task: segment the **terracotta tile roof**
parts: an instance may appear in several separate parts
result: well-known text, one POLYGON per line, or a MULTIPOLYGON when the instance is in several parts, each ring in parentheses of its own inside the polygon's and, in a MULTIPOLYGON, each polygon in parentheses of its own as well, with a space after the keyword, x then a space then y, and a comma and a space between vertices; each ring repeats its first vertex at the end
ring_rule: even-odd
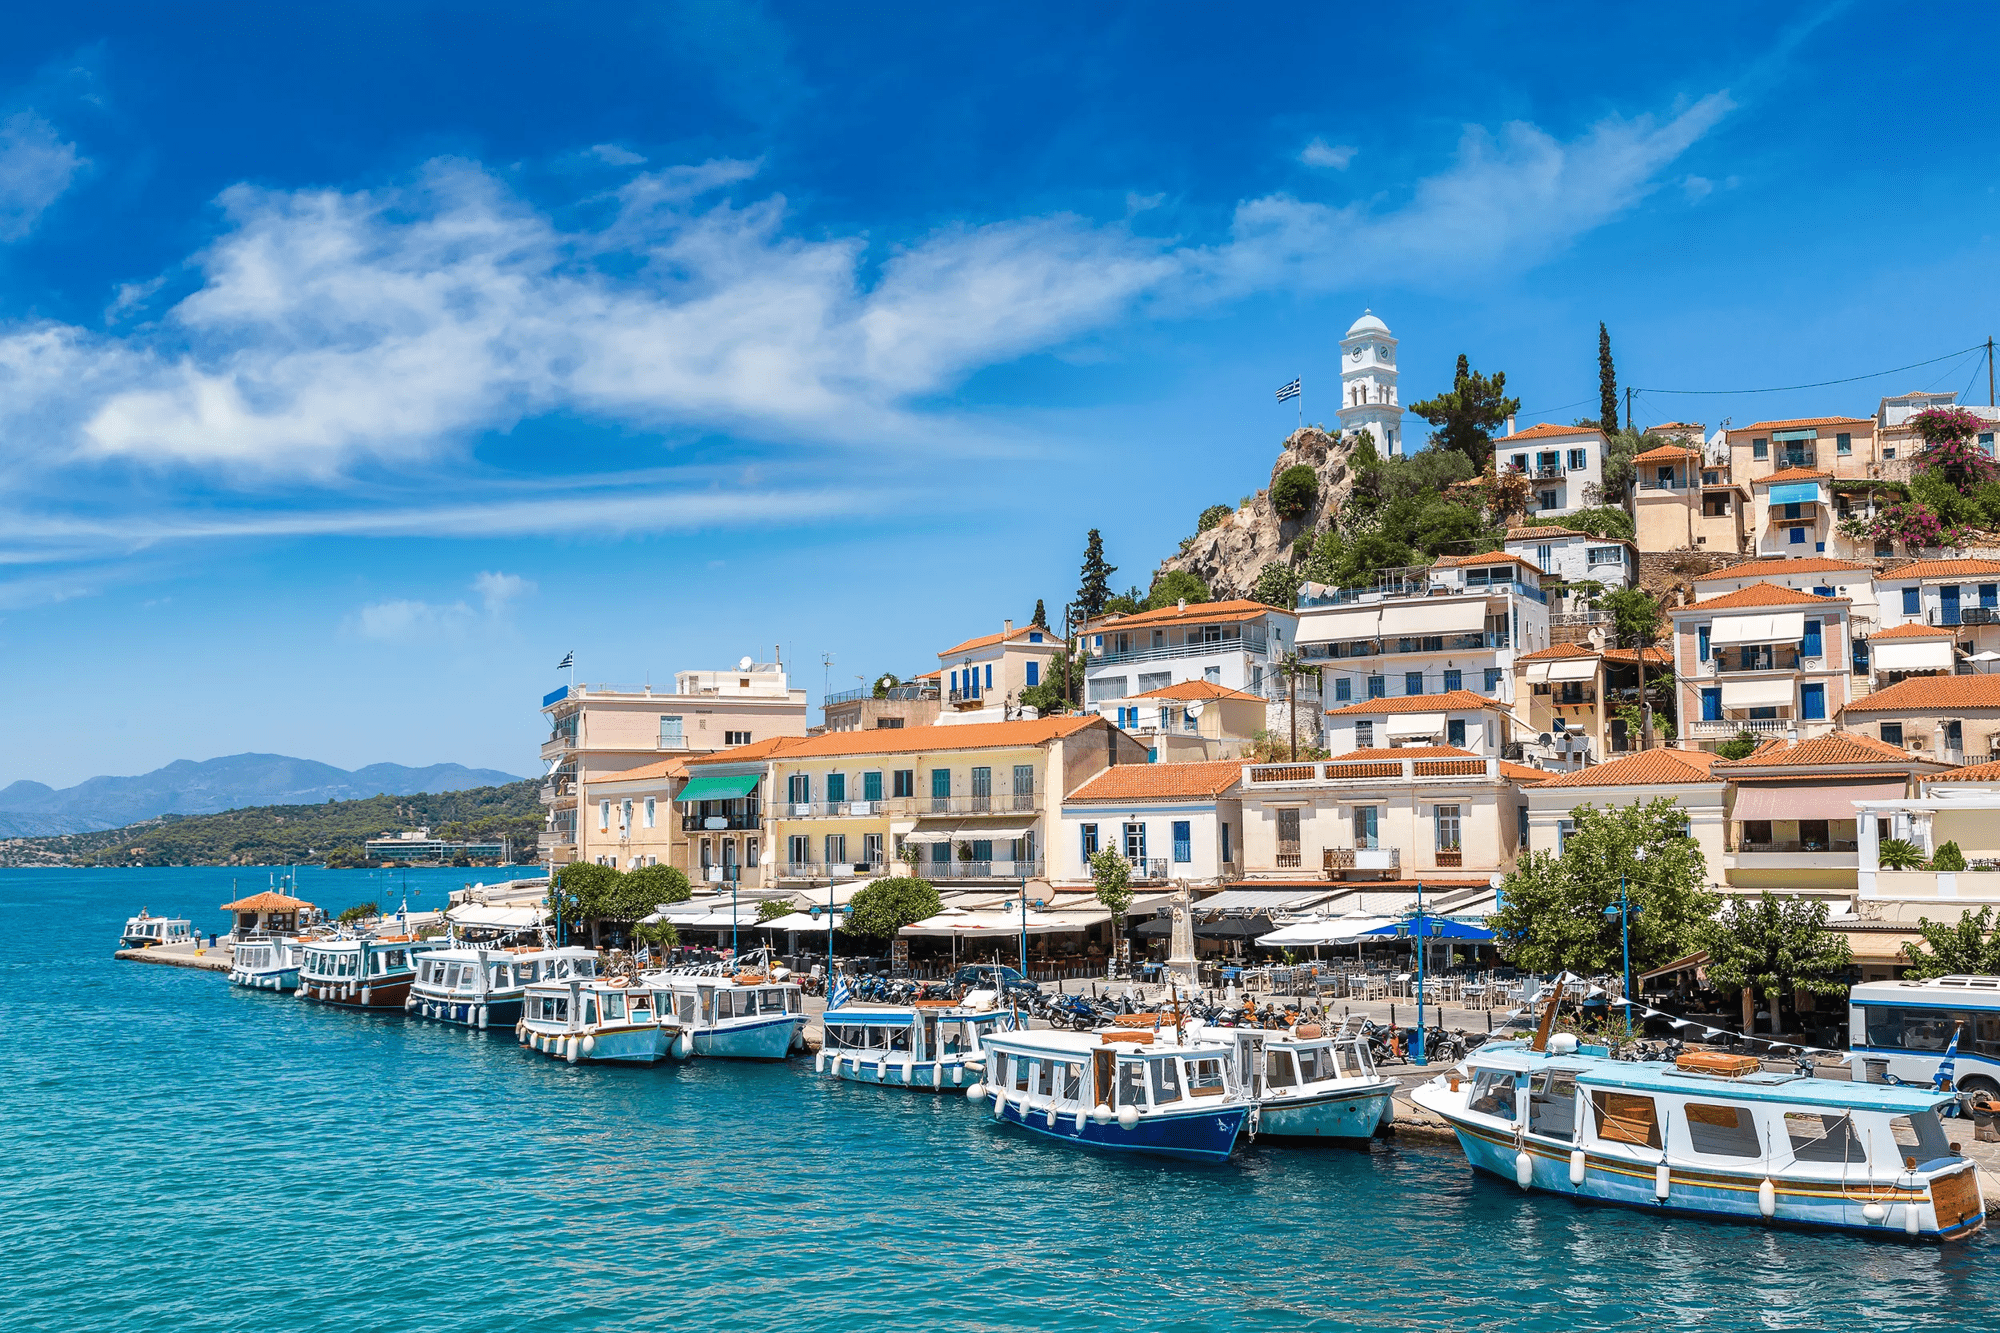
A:
POLYGON ((1828 598, 1766 582, 1759 582, 1748 587, 1696 602, 1689 606, 1671 609, 1676 618, 1684 615, 1719 610, 1771 606, 1827 606, 1833 604, 1846 605, 1851 599, 1836 597, 1828 598))
POLYGON ((939 652, 938 657, 945 658, 998 644, 1004 639, 1008 641, 1024 640, 1030 632, 1040 632, 1043 636, 1043 642, 1052 649, 1061 645, 1061 636, 1034 625, 1028 625, 1007 633, 995 633, 973 638, 939 652))
POLYGON ((1532 427, 1495 440, 1496 447, 1520 441, 1590 435, 1602 436, 1602 430, 1596 426, 1561 426, 1551 423, 1541 423, 1532 427))
MULTIPOLYGON (((1620 648, 1606 648, 1601 655, 1608 662, 1619 662, 1637 666, 1639 650, 1620 648)), ((1666 665, 1671 662, 1671 655, 1665 647, 1652 647, 1644 650, 1645 659, 1649 664, 1666 665)))
POLYGON ((1919 561, 1879 576, 1884 580, 1897 580, 1911 578, 1952 577, 1982 575, 2000 575, 2000 562, 1975 559, 1919 561))
POLYGON ((1697 576, 1691 581, 1697 584, 1709 581, 1773 575, 1806 574, 1828 572, 1872 572, 1873 567, 1867 564, 1826 557, 1817 556, 1808 558, 1763 560, 1743 563, 1697 576))
POLYGON ((1654 432, 1672 429, 1683 429, 1706 430, 1705 423, 1687 422, 1664 422, 1647 429, 1654 432))
POLYGON ((1717 761, 1714 771, 1720 775, 1733 775, 1749 770, 1774 767, 1850 765, 1867 766, 1910 763, 1913 758, 1900 748, 1858 733, 1837 731, 1792 743, 1778 739, 1766 743, 1746 758, 1734 761, 1717 761))
POLYGON ((1823 479, 1832 477, 1829 472, 1798 467, 1785 469, 1752 480, 1752 485, 1763 485, 1823 479))
MULTIPOLYGON (((686 766, 690 759, 683 756, 677 756, 613 773, 599 775, 593 780, 599 783, 638 780, 668 779, 687 776, 686 766)), ((772 739, 786 741, 800 740, 804 738, 785 737, 772 739)))
POLYGON ((1546 527, 1525 527, 1508 529, 1505 540, 1510 541, 1529 541, 1559 537, 1587 537, 1593 535, 1579 530, 1553 526, 1546 527))
POLYGON ((1271 614, 1291 617, 1293 613, 1261 603, 1240 599, 1200 603, 1191 603, 1183 610, 1176 605, 1145 612, 1093 621, 1085 628, 1092 633, 1115 627, 1121 630, 1136 626, 1147 626, 1169 623, 1203 623, 1245 621, 1271 614))
POLYGON ((1907 639, 1954 638, 1956 632, 1952 627, 1931 626, 1920 623, 1911 623, 1875 633, 1868 636, 1868 641, 1872 642, 1888 639, 1907 639))
POLYGON ((1539 783, 1545 776, 1545 771, 1530 766, 1503 760, 1499 765, 1500 775, 1516 782, 1532 784, 1539 783))
POLYGON ((1536 785, 1543 788, 1559 787, 1646 786, 1721 781, 1712 771, 1718 757, 1710 752, 1663 748, 1642 751, 1555 777, 1547 777, 1536 785))
MULTIPOLYGON (((704 756, 690 757, 682 761, 690 768, 707 764, 750 762, 770 758, 775 754, 813 738, 804 737, 778 736, 704 756)), ((850 733, 833 733, 843 735, 850 733)))
POLYGON ((1925 780, 1933 782, 1951 782, 1966 781, 1989 782, 2000 781, 2000 761, 1968 766, 1929 776, 1925 780))
MULTIPOLYGON (((993 748, 1021 748, 1045 744, 1095 726, 1109 727, 1109 723, 1094 713, 1015 721, 829 733, 801 739, 779 752, 785 760, 832 757, 934 753, 993 748)), ((705 762, 720 762, 739 750, 709 757, 705 762)))
POLYGON ((1450 712, 1477 709, 1490 709, 1503 712, 1508 711, 1505 705, 1467 690, 1460 689, 1441 693, 1365 700, 1329 710, 1327 716, 1363 716, 1379 714, 1419 712, 1450 712))
POLYGON ((1243 700, 1259 703, 1264 702, 1259 696, 1228 688, 1203 680, 1193 680, 1127 697, 1178 700, 1216 700, 1220 699, 1243 700))
POLYGON ((1068 794, 1064 801, 1124 801, 1166 799, 1212 798, 1223 794, 1240 781, 1244 765, 1239 760, 1205 762, 1115 765, 1090 779, 1068 794))
POLYGON ((1462 556, 1440 555, 1430 568, 1454 568, 1464 566, 1476 566, 1510 562, 1518 564, 1539 574, 1548 573, 1525 557, 1504 551, 1462 556))
POLYGON ((1699 451, 1692 447, 1680 445, 1661 445, 1638 455, 1632 460, 1635 464, 1651 462, 1679 462, 1699 457, 1699 451))
POLYGON ((1517 662, 1526 662, 1600 656, 1596 651, 1573 643, 1558 643, 1523 655, 1517 658, 1517 662))
POLYGON ((268 890, 222 905, 219 910, 237 912, 294 912, 301 908, 313 906, 308 901, 268 890))
POLYGON ((1965 709, 2000 709, 2000 676, 1992 675, 1910 677, 1846 705, 1843 714, 1915 709, 1949 711, 1965 709))
POLYGON ((1762 421, 1746 427, 1732 429, 1730 435, 1734 435, 1762 430, 1775 430, 1846 424, 1873 425, 1873 418, 1823 417, 1762 421))

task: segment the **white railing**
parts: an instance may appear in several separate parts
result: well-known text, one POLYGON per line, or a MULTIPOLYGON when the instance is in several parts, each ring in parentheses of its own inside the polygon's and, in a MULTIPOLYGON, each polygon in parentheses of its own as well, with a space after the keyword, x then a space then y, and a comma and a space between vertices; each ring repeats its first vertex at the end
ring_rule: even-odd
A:
POLYGON ((1790 727, 1797 725, 1793 719, 1726 719, 1718 721, 1697 721, 1691 724, 1692 734, 1698 737, 1731 737, 1746 731, 1759 736, 1782 735, 1790 727))

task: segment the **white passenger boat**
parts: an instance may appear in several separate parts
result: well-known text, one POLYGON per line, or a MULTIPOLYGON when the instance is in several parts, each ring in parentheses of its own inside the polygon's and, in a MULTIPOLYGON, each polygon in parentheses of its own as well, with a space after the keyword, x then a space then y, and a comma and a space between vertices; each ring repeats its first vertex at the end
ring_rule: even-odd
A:
POLYGON ((1237 1048, 1194 1031, 1181 1038, 1169 1027, 1160 1031, 1119 1030, 1085 1033, 1034 1030, 992 1034, 985 1039, 987 1055, 983 1081, 967 1088, 968 1097, 990 1101, 995 1118, 1048 1137, 1095 1149, 1208 1161, 1227 1159, 1247 1121, 1252 1105, 1237 1074, 1237 1048))
POLYGON ((1326 1035, 1319 1025, 1301 1024, 1290 1030, 1204 1028, 1202 1035, 1234 1043, 1238 1056, 1237 1075, 1255 1105, 1249 1128, 1253 1137, 1325 1141, 1365 1142, 1392 1121, 1396 1082, 1376 1072, 1363 1035, 1343 1031, 1326 1035))
POLYGON ((803 1045, 803 992, 798 985, 768 971, 746 971, 723 975, 709 975, 696 972, 665 971, 643 974, 643 984, 672 990, 680 1026, 691 1035, 693 1052, 697 1056, 734 1059, 781 1060, 803 1045))
POLYGON ((348 935, 307 940, 303 947, 296 997, 345 1008, 402 1010, 415 974, 416 960, 445 942, 397 936, 348 935))
POLYGON ((1017 1018, 1012 1010, 970 1008, 951 1001, 920 1001, 908 1006, 850 1006, 826 1012, 823 1019, 824 1043, 815 1060, 815 1071, 849 1081, 937 1091, 957 1091, 977 1080, 986 1060, 985 1041, 995 1033, 1015 1030, 1017 1018))
POLYGON ((185 942, 194 937, 190 919, 153 917, 143 907, 141 913, 127 920, 121 938, 121 948, 141 948, 159 945, 185 942))
POLYGON ((583 978, 573 975, 568 980, 537 982, 526 987, 522 1017, 515 1027, 521 1044, 551 1057, 571 1063, 654 1063, 667 1058, 687 1058, 692 1043, 673 1012, 670 989, 626 977, 583 978))
POLYGON ((1962 1239, 1984 1227, 1983 1204, 1973 1165, 1950 1140, 1939 1113, 1955 1104, 1952 1094, 1756 1070, 1756 1062, 1741 1056, 1743 1073, 1725 1074, 1729 1057, 1683 1056, 1677 1065, 1625 1062, 1576 1052, 1573 1037, 1558 1035, 1542 1050, 1517 1042, 1483 1045, 1452 1071, 1414 1089, 1413 1100, 1451 1123, 1471 1164, 1530 1189, 1644 1209, 1932 1239, 1962 1239))
POLYGON ((232 950, 228 979, 231 984, 248 988, 286 992, 296 989, 305 943, 296 936, 270 932, 253 932, 238 936, 232 950))
POLYGON ((416 976, 405 1001, 406 1010, 420 1017, 483 1029, 512 1027, 521 1019, 526 988, 538 982, 591 979, 601 975, 596 951, 581 946, 508 948, 461 944, 429 952, 418 961, 416 976))

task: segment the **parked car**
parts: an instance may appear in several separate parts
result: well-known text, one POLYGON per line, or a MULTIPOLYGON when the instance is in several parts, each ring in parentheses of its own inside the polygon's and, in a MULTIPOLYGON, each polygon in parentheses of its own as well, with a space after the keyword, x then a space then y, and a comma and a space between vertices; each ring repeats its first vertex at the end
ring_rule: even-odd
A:
POLYGON ((1005 994, 1019 993, 1040 995, 1042 991, 1040 984, 1026 979, 1018 969, 1004 965, 981 964, 962 966, 952 975, 953 990, 963 991, 975 989, 993 990, 1005 994))

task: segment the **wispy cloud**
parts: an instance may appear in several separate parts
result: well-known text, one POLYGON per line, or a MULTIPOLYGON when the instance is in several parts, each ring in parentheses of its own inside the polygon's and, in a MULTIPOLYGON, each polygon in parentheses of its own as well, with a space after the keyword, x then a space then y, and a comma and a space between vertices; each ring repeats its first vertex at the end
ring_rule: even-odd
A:
POLYGON ((536 584, 520 576, 496 571, 482 571, 474 578, 472 586, 481 599, 483 607, 489 615, 497 615, 515 600, 536 590, 536 584))
POLYGON ((478 609, 462 599, 443 604, 409 599, 393 599, 362 606, 351 619, 350 627, 363 638, 388 641, 459 638, 477 630, 489 630, 503 621, 512 601, 534 591, 536 584, 518 575, 484 570, 472 580, 471 589, 481 602, 478 609))
POLYGON ((1328 168, 1335 170, 1344 170, 1350 165, 1358 150, 1353 146, 1328 144, 1324 138, 1315 136, 1299 154, 1299 160, 1306 165, 1328 168))
POLYGON ((53 125, 32 112, 20 111, 0 122, 0 240, 15 241, 29 234, 44 211, 68 189, 73 179, 85 163, 75 144, 64 140, 53 125))

